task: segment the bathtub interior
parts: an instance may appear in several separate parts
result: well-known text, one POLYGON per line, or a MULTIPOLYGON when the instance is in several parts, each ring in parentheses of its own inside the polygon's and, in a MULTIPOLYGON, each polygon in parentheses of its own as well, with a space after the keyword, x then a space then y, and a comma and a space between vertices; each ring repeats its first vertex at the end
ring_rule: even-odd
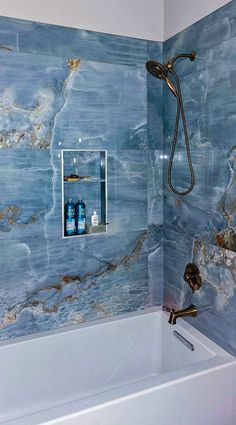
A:
POLYGON ((222 350, 208 339, 187 324, 182 320, 180 325, 178 324, 174 326, 168 324, 168 317, 164 312, 161 319, 162 321, 162 343, 161 372, 162 374, 190 366, 199 362, 213 358, 217 355, 224 355, 224 350, 222 350), (192 345, 193 351, 186 347, 183 342, 182 342, 174 336, 174 332, 176 332, 180 335, 192 345))
POLYGON ((15 417, 27 415, 35 411, 39 411, 70 402, 74 400, 86 398, 99 393, 159 374, 161 370, 161 357, 160 342, 156 336, 161 334, 161 321, 154 316, 145 315, 123 319, 103 321, 90 325, 80 326, 63 331, 50 332, 34 337, 17 338, 13 343, 1 342, 0 347, 0 371, 1 381, 4 385, 0 384, 0 423, 15 417))
POLYGON ((122 387, 167 373, 216 356, 218 348, 215 344, 208 348, 207 337, 203 343, 199 340, 199 332, 194 330, 187 324, 171 327, 167 322, 167 316, 159 310, 153 312, 138 314, 116 319, 110 319, 93 324, 80 326, 64 331, 48 332, 40 336, 20 338, 10 343, 4 342, 0 343, 0 372, 1 376, 0 391, 0 423, 28 415, 78 400, 85 400, 94 395, 108 392, 113 389, 122 387), (194 344, 196 350, 190 351, 172 335, 175 328, 194 344))

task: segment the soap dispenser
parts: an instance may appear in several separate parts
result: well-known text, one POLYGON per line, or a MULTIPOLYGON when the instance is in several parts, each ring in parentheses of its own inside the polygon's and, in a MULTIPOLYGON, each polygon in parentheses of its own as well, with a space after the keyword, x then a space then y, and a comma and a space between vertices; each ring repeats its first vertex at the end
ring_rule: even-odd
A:
POLYGON ((94 226, 98 226, 99 222, 99 219, 96 211, 95 210, 91 216, 91 224, 92 228, 94 226))

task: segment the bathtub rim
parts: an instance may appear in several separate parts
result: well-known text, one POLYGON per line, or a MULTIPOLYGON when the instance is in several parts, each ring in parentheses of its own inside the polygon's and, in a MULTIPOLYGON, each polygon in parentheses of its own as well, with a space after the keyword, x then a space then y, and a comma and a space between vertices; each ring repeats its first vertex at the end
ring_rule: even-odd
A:
POLYGON ((62 334, 68 334, 77 332, 78 330, 82 330, 90 328, 94 328, 103 325, 109 325, 110 323, 122 321, 146 315, 159 313, 163 313, 162 306, 158 306, 156 307, 148 307, 142 310, 138 310, 134 312, 127 313, 96 319, 86 322, 64 326, 58 328, 54 328, 50 330, 42 331, 21 336, 15 337, 6 338, 0 341, 0 349, 5 346, 14 346, 14 345, 26 342, 34 341, 38 339, 45 339, 49 337, 55 336, 59 336, 62 334))
MULTIPOLYGON (((180 317, 176 325, 169 325, 168 322, 169 313, 163 310, 161 305, 155 307, 148 307, 144 309, 133 312, 121 314, 115 316, 102 318, 87 322, 65 326, 46 331, 39 332, 22 336, 4 339, 0 341, 0 349, 6 347, 28 343, 40 340, 44 340, 51 337, 59 337, 64 334, 67 335, 88 329, 103 326, 108 326, 113 323, 121 322, 127 320, 137 319, 143 316, 148 316, 152 315, 155 317, 156 315, 160 316, 161 323, 163 321, 174 330, 181 328, 188 334, 206 347, 207 350, 218 356, 228 357, 232 359, 236 358, 230 353, 185 320, 180 317)), ((197 318, 193 319, 197 321, 197 318)))

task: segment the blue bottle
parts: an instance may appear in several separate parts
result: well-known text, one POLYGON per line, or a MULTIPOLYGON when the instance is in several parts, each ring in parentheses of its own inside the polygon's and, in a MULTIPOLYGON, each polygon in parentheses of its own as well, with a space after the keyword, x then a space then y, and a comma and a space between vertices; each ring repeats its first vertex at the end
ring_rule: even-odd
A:
POLYGON ((76 205, 76 233, 79 235, 86 233, 86 207, 84 202, 80 199, 79 199, 76 205))
POLYGON ((67 236, 71 236, 76 234, 76 218, 75 205, 70 197, 65 205, 65 235, 67 236))

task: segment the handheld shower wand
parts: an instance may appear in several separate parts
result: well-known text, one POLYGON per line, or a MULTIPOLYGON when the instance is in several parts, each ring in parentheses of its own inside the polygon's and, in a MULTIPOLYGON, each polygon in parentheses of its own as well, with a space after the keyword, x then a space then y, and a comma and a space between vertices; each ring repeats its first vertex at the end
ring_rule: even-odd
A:
POLYGON ((190 148, 187 126, 183 104, 180 82, 177 74, 173 68, 174 62, 180 58, 188 58, 192 61, 194 61, 196 56, 196 52, 193 52, 189 54, 178 54, 164 65, 156 61, 151 60, 146 63, 146 68, 149 73, 155 77, 164 80, 174 95, 177 101, 177 108, 175 126, 171 152, 169 164, 168 169, 168 183, 170 188, 172 192, 178 195, 183 196, 189 194, 192 190, 194 186, 195 182, 194 172, 192 164, 190 148), (182 120, 184 132, 186 151, 191 180, 189 188, 185 191, 181 192, 174 187, 172 181, 172 173, 174 157, 175 154, 179 128, 180 116, 182 120), (176 82, 176 86, 168 77, 168 72, 174 76, 176 82))

